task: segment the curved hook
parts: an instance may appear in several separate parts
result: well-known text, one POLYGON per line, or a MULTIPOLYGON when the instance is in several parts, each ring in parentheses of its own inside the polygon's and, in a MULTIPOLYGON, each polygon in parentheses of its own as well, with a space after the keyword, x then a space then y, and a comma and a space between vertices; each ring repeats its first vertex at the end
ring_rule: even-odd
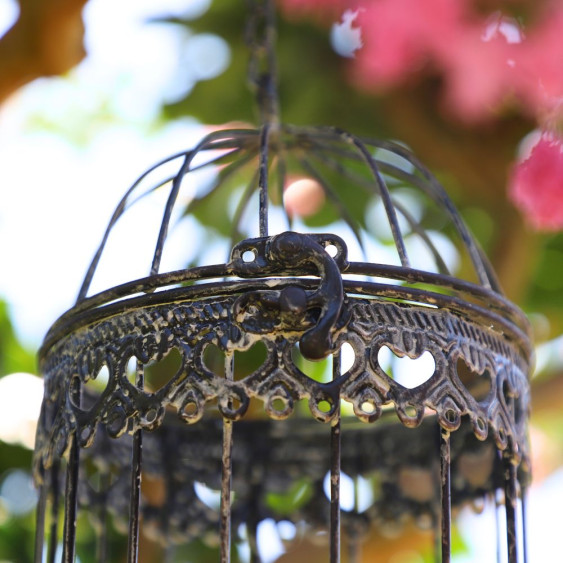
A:
POLYGON ((310 324, 311 318, 307 314, 310 309, 320 308, 321 312, 315 325, 307 330, 300 339, 301 353, 309 360, 321 360, 333 351, 332 332, 340 317, 344 297, 344 293, 340 269, 346 268, 346 244, 336 235, 307 235, 290 231, 273 236, 246 240, 234 246, 231 265, 236 274, 245 277, 277 273, 298 274, 315 274, 320 276, 321 282, 318 289, 312 293, 296 286, 289 286, 280 291, 255 292, 239 297, 235 310, 236 316, 250 304, 259 305, 265 310, 276 310, 277 316, 291 323, 310 324), (331 245, 337 248, 337 252, 334 258, 328 254, 326 247, 331 245), (251 251, 252 256, 247 255, 251 251))
MULTIPOLYGON (((340 314, 343 300, 343 289, 342 280, 338 266, 322 246, 306 235, 293 232, 285 232, 272 238, 269 245, 268 257, 272 263, 291 263, 296 266, 311 264, 317 269, 322 281, 319 287, 307 300, 307 309, 312 305, 321 307, 321 313, 317 325, 305 332, 300 341, 300 350, 305 357, 311 360, 319 360, 327 356, 333 349, 331 334, 340 314)), ((290 295, 285 289, 280 296, 280 305, 284 304, 288 309, 299 308, 300 296, 293 291, 290 295)))

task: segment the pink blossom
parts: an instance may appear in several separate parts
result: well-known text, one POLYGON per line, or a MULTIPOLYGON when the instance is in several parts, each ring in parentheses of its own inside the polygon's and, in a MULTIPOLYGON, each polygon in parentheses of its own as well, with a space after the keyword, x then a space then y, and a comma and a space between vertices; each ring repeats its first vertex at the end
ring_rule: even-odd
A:
POLYGON ((509 43, 504 35, 492 31, 490 26, 484 27, 481 23, 459 26, 456 40, 450 44, 449 48, 440 51, 436 55, 444 72, 445 86, 445 99, 448 107, 464 120, 477 121, 491 114, 506 98, 508 94, 514 93, 513 85, 515 45, 509 43), (484 38, 482 33, 488 29, 488 37, 484 38))
POLYGON ((355 81, 364 87, 378 89, 394 85, 425 65, 440 71, 444 77, 445 98, 449 108, 465 120, 476 120, 486 116, 499 105, 514 88, 511 83, 514 72, 516 43, 521 40, 521 33, 515 23, 497 13, 486 21, 470 12, 467 2, 447 0, 375 0, 359 13, 358 22, 362 27, 365 47, 357 53, 357 60, 353 75, 355 81))
POLYGON ((520 98, 526 106, 542 118, 548 118, 552 120, 563 117, 563 5, 557 4, 543 19, 531 29, 526 38, 518 47, 517 54, 517 71, 514 75, 514 82, 520 98))
POLYGON ((515 166, 509 182, 509 196, 515 204, 522 212, 533 227, 539 230, 557 231, 563 229, 563 137, 545 131, 532 149, 530 155, 515 166))
POLYGON ((433 57, 436 51, 447 48, 454 38, 465 8, 463 1, 439 0, 378 0, 365 5, 359 13, 357 22, 363 29, 364 48, 356 54, 357 63, 353 72, 354 79, 363 86, 379 88, 391 85, 401 80, 433 57))
POLYGON ((360 8, 354 25, 361 27, 364 47, 358 51, 350 73, 354 81, 361 87, 372 90, 380 90, 394 86, 425 67, 440 72, 444 79, 444 94, 448 108, 465 120, 478 120, 490 115, 507 99, 518 100, 524 109, 543 122, 563 118, 563 3, 555 1, 548 2, 544 16, 523 34, 516 21, 497 12, 486 18, 478 13, 473 0, 278 0, 286 14, 293 17, 312 17, 330 24, 346 10, 360 8))

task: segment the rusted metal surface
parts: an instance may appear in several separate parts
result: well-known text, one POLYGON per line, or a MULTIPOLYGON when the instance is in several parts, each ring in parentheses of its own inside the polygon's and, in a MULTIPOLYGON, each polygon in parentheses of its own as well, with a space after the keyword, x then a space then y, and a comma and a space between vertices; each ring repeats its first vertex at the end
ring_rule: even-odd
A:
MULTIPOLYGON (((331 563, 340 563, 341 541, 340 498, 341 470, 341 460, 342 456, 341 449, 341 416, 340 401, 337 401, 335 416, 331 423, 330 450, 330 518, 330 559, 331 563)), ((334 354, 333 369, 333 380, 338 380, 341 376, 341 360, 340 353, 334 354)))
MULTIPOLYGON (((67 449, 74 434, 84 448, 92 442, 99 422, 107 424, 109 434, 115 437, 142 428, 149 430, 161 425, 166 407, 176 410, 180 418, 193 424, 203 416, 205 404, 219 399, 219 409, 227 419, 238 420, 245 414, 250 398, 260 398, 270 416, 280 419, 291 415, 295 401, 308 398, 312 415, 325 423, 333 419, 338 396, 352 404, 357 417, 369 423, 378 418, 384 405, 394 404, 399 419, 407 426, 417 426, 423 418, 425 407, 435 411, 443 428, 456 431, 462 416, 469 415, 476 435, 484 440, 491 432, 501 450, 514 443, 515 459, 528 458, 525 436, 525 418, 529 402, 528 364, 515 334, 494 329, 495 315, 483 309, 480 313, 490 321, 486 327, 455 311, 384 299, 387 294, 367 283, 349 281, 346 298, 338 299, 338 291, 323 299, 323 283, 314 291, 310 280, 293 277, 250 283, 242 281, 174 290, 173 301, 168 293, 158 293, 131 299, 121 313, 121 303, 107 305, 107 318, 85 325, 58 341, 44 358, 47 392, 45 407, 53 422, 38 433, 38 462, 48 466, 54 457, 67 449), (292 359, 291 349, 310 335, 321 335, 315 342, 324 356, 331 346, 350 344, 356 360, 348 372, 328 383, 317 382, 301 372, 292 359), (206 347, 213 343, 227 354, 248 349, 258 341, 264 342, 268 354, 262 366, 243 380, 234 382, 209 371, 202 358, 206 347), (431 379, 415 389, 407 389, 388 376, 378 363, 377 354, 384 345, 398 355, 418 358, 425 350, 432 354, 436 367, 431 379), (175 348, 182 356, 182 368, 157 393, 142 390, 127 379, 125 366, 132 356, 144 364, 161 358, 175 348), (82 409, 69 398, 69 385, 95 378, 105 365, 112 375, 94 408, 82 409), (461 381, 455 367, 461 359, 477 377, 488 372, 491 392, 478 402, 461 381), (297 313, 282 311, 283 298, 293 289, 303 292, 305 307, 297 313), (281 412, 271 408, 277 398, 287 405, 281 412), (317 405, 325 399, 332 405, 326 413, 317 405), (226 405, 234 397, 240 405, 235 409, 226 405), (190 298, 196 292, 206 295, 205 299, 190 298), (217 296, 218 288, 233 295, 217 296), (193 405, 194 411, 186 414, 187 404, 193 405)), ((396 286, 392 295, 410 297, 410 291, 396 286)))
POLYGON ((505 491, 505 503, 506 511, 507 531, 508 563, 518 563, 518 546, 516 517, 517 511, 517 482, 516 467, 508 455, 504 455, 505 491))
POLYGON ((440 428, 440 478, 441 500, 441 559, 442 563, 449 563, 451 559, 451 463, 450 436, 449 431, 440 428))
MULTIPOLYGON (((129 561, 136 561, 141 523, 169 546, 216 532, 222 562, 230 561, 231 541, 240 542, 239 527, 244 523, 252 561, 260 561, 256 536, 261 521, 282 518, 268 503, 268 493, 282 494, 303 477, 313 495, 284 519, 328 532, 330 561, 340 561, 342 531, 347 535, 352 559, 360 560, 360 541, 373 526, 395 525, 407 516, 425 526, 442 521, 442 562, 450 558, 451 507, 505 489, 510 523, 519 489, 529 482, 530 457, 526 433, 532 353, 528 324, 522 313, 501 294, 492 271, 441 186, 403 146, 363 139, 332 128, 297 128, 278 124, 258 130, 223 130, 210 134, 192 150, 171 157, 181 164, 172 182, 148 276, 89 297, 87 293, 110 232, 137 193, 137 182, 119 204, 84 281, 76 305, 52 326, 39 355, 45 380, 45 396, 38 430, 34 463, 36 483, 42 486, 37 545, 42 546, 48 508, 58 511, 58 491, 65 487, 64 561, 73 561, 77 502, 99 520, 126 518, 129 526, 129 561), (321 163, 382 200, 401 266, 350 261, 346 242, 335 234, 268 233, 268 163, 293 152, 312 155, 299 163, 315 178, 321 163), (194 164, 195 157, 215 150, 209 166, 222 166, 222 180, 253 161, 258 168, 246 197, 256 190, 259 196, 258 237, 234 241, 229 262, 171 272, 159 272, 171 215, 185 175, 206 165, 194 164), (402 216, 414 232, 425 232, 395 199, 386 181, 390 175, 409 183, 442 208, 472 265, 477 283, 453 278, 429 237, 421 236, 438 272, 412 269, 398 216, 402 216), (417 358, 427 351, 436 366, 426 381, 412 388, 400 384, 380 366, 379 351, 386 347, 399 357, 417 358), (341 510, 341 473, 361 479, 377 470, 386 484, 367 509, 341 510), (179 361, 158 389, 144 386, 145 370, 173 354, 179 361), (333 379, 320 381, 304 372, 295 356, 296 350, 307 360, 333 359, 333 379), (86 462, 102 468, 106 457, 119 475, 99 475, 107 485, 92 491, 79 473, 86 462), (265 350, 261 363, 245 376, 236 376, 236 356, 256 347, 265 350), (140 486, 145 473, 164 481, 166 498, 157 506, 144 496, 140 486), (195 483, 206 483, 222 493, 218 512, 207 507, 198 496, 195 483), (372 156, 375 149, 389 150, 409 163, 410 172, 372 156), (206 359, 211 349, 224 357, 224 367, 217 372, 206 359), (96 396, 91 395, 89 385, 107 370, 108 378, 96 396), (354 360, 342 373, 339 359, 345 344, 354 360), (367 166, 361 179, 347 172, 346 162, 367 166), (58 465, 66 459, 68 477, 63 485, 58 465), (323 492, 323 478, 329 474, 330 500, 323 492), (498 451, 512 472, 506 480, 498 451), (131 360, 138 366, 135 379, 127 371, 131 360), (177 452, 198 452, 186 457, 177 452)), ((516 529, 510 524, 508 547, 511 561, 516 561, 516 529)), ((237 211, 238 222, 245 209, 245 199, 237 211)), ((108 553, 101 539, 98 553, 108 553)), ((357 225, 345 218, 358 237, 357 225)))
MULTIPOLYGON (((221 563, 229 563, 231 559, 231 507, 232 485, 232 459, 233 437, 233 425, 232 420, 225 418, 223 421, 223 436, 221 466, 222 470, 221 482, 220 525, 221 551, 220 553, 221 563)), ((233 353, 225 355, 225 379, 228 381, 233 381, 233 353)), ((228 400, 229 408, 233 408, 232 401, 228 400)))
MULTIPOLYGON (((133 447, 131 467, 130 503, 129 514, 128 555, 128 563, 137 563, 138 559, 139 530, 140 522, 140 509, 142 470, 143 432, 140 428, 135 431, 133 438, 133 447)), ((135 383, 136 387, 142 390, 144 387, 144 373, 142 365, 137 359, 135 362, 135 383)), ((102 553, 105 550, 101 549, 102 553)))

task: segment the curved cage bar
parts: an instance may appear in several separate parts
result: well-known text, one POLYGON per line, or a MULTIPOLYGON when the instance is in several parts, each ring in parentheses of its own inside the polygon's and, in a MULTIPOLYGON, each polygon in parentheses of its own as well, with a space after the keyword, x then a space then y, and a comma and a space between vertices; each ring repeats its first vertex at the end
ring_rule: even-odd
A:
POLYGON ((85 508, 97 533, 97 560, 108 560, 114 528, 127 531, 127 561, 139 560, 139 544, 145 536, 164 546, 170 562, 187 543, 216 544, 221 561, 229 561, 236 546, 247 545, 251 561, 260 561, 257 531, 263 521, 290 522, 299 533, 314 535, 324 530, 329 541, 323 560, 338 561, 345 542, 349 561, 361 561, 360 543, 374 530, 392 529, 409 521, 437 531, 436 560, 450 561, 452 509, 503 495, 508 533, 504 546, 510 563, 518 561, 517 523, 531 469, 526 431, 532 351, 528 323, 522 312, 503 296, 491 268, 440 184, 407 149, 395 143, 361 139, 337 129, 266 125, 261 129, 220 130, 210 133, 195 148, 162 161, 177 163, 177 173, 150 185, 150 169, 132 186, 116 208, 75 303, 49 330, 39 356, 46 384, 35 455, 35 478, 42 491, 38 517, 36 559, 40 562, 45 536, 52 554, 62 533, 57 527, 64 498, 63 561, 75 558, 77 512, 85 508), (231 215, 231 254, 226 263, 159 272, 172 214, 187 176, 207 166, 216 170, 214 185, 190 200, 184 213, 193 213, 211 197, 228 205, 222 191, 232 179, 245 186, 231 215), (293 219, 286 213, 287 224, 271 235, 273 209, 283 209, 283 192, 289 175, 312 177, 323 190, 328 208, 345 223, 362 249, 370 227, 350 206, 373 200, 382 208, 396 256, 395 264, 350 260, 347 242, 339 234, 293 231, 293 219), (130 205, 156 190, 169 190, 148 276, 89 296, 89 288, 114 226, 130 205), (407 186, 440 214, 442 230, 457 239, 456 248, 467 255, 467 281, 454 276, 429 233, 424 220, 412 213, 397 194, 407 186), (401 378, 382 357, 382 351, 396 358, 431 358, 430 372, 401 378), (408 243, 415 236, 432 260, 423 268, 414 267, 408 243), (343 472, 355 483, 354 499, 343 499, 340 486, 343 472), (254 198, 259 202, 255 224, 242 223, 254 198))

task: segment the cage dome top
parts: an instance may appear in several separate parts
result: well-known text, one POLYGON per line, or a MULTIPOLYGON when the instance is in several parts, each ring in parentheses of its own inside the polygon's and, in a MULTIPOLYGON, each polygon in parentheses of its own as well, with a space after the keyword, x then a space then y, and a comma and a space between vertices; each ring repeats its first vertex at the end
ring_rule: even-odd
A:
MULTIPOLYGON (((309 222, 336 227, 341 234, 345 223, 360 261, 350 261, 348 248, 340 236, 320 234, 317 226, 306 244, 317 244, 332 254, 340 275, 351 280, 377 281, 386 296, 437 306, 433 300, 450 298, 462 308, 481 305, 493 324, 497 322, 518 336, 526 354, 530 355, 528 323, 523 314, 504 297, 488 261, 439 182, 406 147, 394 142, 360 138, 334 128, 307 128, 282 125, 261 129, 220 129, 208 135, 192 149, 167 158, 145 172, 126 193, 115 210, 83 283, 76 305, 56 323, 46 339, 44 349, 59 336, 64 327, 89 318, 102 305, 145 294, 215 278, 267 278, 279 274, 302 275, 319 274, 319 266, 312 258, 295 263, 290 256, 277 260, 267 253, 273 248, 271 241, 288 242, 295 221, 284 205, 284 190, 293 178, 312 179, 323 201, 324 217, 309 222), (88 292, 113 230, 121 218, 135 205, 157 192, 165 192, 161 222, 155 235, 156 243, 151 262, 144 267, 148 275, 90 296, 88 292), (203 249, 215 238, 225 240, 217 231, 230 234, 230 259, 224 264, 200 264, 172 271, 160 272, 171 219, 192 214, 216 228, 202 236, 203 249), (450 248, 463 260, 465 281, 455 276, 434 237, 438 228, 448 237, 450 248), (384 252, 367 262, 377 236, 387 238, 384 252), (198 193, 192 177, 208 172, 203 192, 198 193), (274 218, 275 235, 270 238, 271 214, 274 218), (432 285, 437 296, 427 290, 432 285)), ((194 250, 194 240, 185 240, 186 249, 194 250)))

